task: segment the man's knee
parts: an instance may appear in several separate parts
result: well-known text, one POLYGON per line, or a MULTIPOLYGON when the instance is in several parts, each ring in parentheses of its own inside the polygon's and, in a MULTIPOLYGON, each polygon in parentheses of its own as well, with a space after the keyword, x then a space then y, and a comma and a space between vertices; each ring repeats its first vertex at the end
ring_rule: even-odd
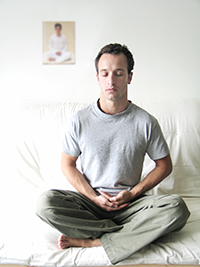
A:
MULTIPOLYGON (((169 200, 172 206, 171 219, 174 223, 173 231, 178 231, 182 229, 185 225, 190 215, 190 213, 185 203, 182 198, 178 195, 172 194, 174 195, 169 195, 169 200)), ((170 219, 170 215, 169 213, 169 217, 170 219)))
POLYGON ((36 214, 43 219, 45 219, 48 211, 50 207, 56 206, 55 205, 55 199, 56 191, 54 190, 50 190, 45 192, 38 198, 36 205, 36 214))

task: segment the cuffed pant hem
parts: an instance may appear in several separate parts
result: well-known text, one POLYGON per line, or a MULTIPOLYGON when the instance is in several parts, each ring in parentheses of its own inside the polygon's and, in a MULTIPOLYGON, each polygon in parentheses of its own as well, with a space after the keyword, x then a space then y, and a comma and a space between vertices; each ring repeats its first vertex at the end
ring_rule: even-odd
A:
POLYGON ((112 248, 109 244, 109 240, 106 234, 105 234, 103 235, 102 235, 99 239, 109 259, 112 264, 114 265, 121 261, 122 260, 117 260, 114 253, 113 252, 112 248))

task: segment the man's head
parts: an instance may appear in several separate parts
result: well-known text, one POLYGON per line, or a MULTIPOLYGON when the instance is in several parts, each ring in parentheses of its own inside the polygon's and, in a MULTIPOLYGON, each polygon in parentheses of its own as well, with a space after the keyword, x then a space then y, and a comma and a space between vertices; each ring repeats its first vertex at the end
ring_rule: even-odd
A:
POLYGON ((62 26, 60 23, 56 23, 54 27, 55 27, 56 35, 59 36, 61 34, 62 26))
POLYGON ((127 85, 131 83, 133 73, 132 71, 134 64, 133 56, 126 46, 123 46, 119 44, 109 44, 102 48, 97 57, 95 61, 96 68, 97 72, 96 76, 100 87, 101 88, 100 93, 100 100, 101 104, 108 101, 110 104, 110 101, 115 102, 115 106, 117 103, 127 106, 127 85))
POLYGON ((127 62, 127 66, 128 74, 130 74, 133 69, 134 65, 134 61, 132 53, 128 50, 127 46, 116 43, 112 44, 109 44, 103 47, 98 54, 95 60, 95 65, 97 73, 99 73, 98 64, 100 59, 102 55, 106 53, 106 54, 110 54, 115 55, 124 54, 126 56, 127 62))

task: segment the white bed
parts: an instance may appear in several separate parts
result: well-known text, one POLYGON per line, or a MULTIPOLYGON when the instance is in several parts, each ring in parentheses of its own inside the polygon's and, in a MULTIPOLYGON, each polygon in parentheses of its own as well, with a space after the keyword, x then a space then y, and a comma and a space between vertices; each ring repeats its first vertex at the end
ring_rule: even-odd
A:
MULTIPOLYGON (((111 264, 102 247, 90 248, 71 248, 64 250, 58 250, 57 245, 58 232, 40 220, 35 214, 35 203, 39 195, 45 190, 52 188, 73 189, 62 174, 60 168, 60 155, 61 141, 65 124, 71 113, 86 105, 82 103, 57 103, 30 101, 24 101, 19 108, 15 107, 4 122, 4 129, 1 140, 1 170, 0 201, 1 205, 0 234, 0 264, 17 264, 21 265, 62 267, 63 266, 106 266, 111 264)), ((174 166, 173 173, 151 192, 155 194, 176 193, 182 195, 192 213, 187 224, 182 231, 169 234, 157 240, 117 265, 152 264, 163 264, 200 265, 200 118, 200 100, 190 100, 179 100, 159 102, 143 103, 138 104, 154 115, 159 121, 169 145, 174 166)), ((153 166, 150 161, 146 158, 143 175, 153 166)), ((8 108, 4 113, 11 112, 8 108)))

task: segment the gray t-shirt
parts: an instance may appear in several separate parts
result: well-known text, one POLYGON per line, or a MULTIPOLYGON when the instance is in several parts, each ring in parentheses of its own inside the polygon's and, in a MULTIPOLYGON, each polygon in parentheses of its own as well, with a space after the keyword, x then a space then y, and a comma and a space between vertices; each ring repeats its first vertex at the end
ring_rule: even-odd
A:
POLYGON ((97 191, 102 190, 111 194, 116 195, 122 190, 129 190, 140 182, 144 158, 146 152, 152 160, 156 160, 164 157, 169 154, 169 150, 158 123, 154 117, 131 102, 126 110, 115 115, 104 114, 99 108, 96 101, 90 105, 77 112, 71 116, 68 127, 63 142, 63 152, 74 157, 80 156, 81 162, 81 170, 88 183, 97 191))

